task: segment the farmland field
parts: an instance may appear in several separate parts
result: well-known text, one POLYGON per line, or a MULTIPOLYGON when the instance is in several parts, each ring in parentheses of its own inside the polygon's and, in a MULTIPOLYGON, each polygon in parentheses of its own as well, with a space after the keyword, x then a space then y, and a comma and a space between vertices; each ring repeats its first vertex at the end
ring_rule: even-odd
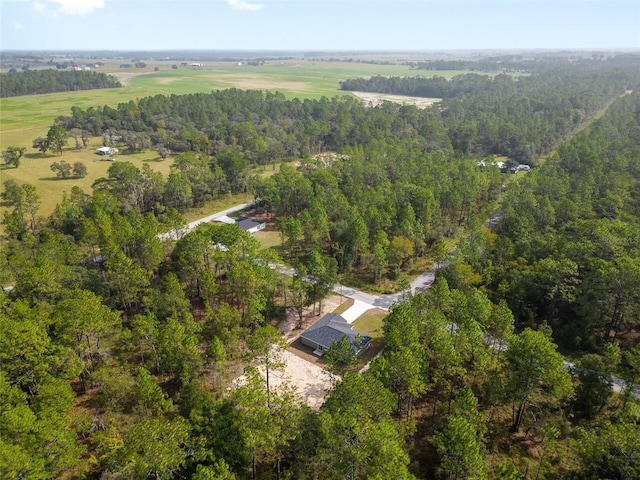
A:
MULTIPOLYGON (((437 75, 449 78, 462 72, 448 71, 431 72, 414 70, 402 65, 382 65, 353 62, 337 62, 297 59, 268 62, 261 66, 240 66, 234 62, 209 63, 197 68, 183 67, 172 69, 171 62, 150 63, 145 69, 130 68, 122 70, 116 63, 106 64, 100 71, 118 76, 125 85, 123 88, 58 93, 7 98, 0 99, 0 151, 11 145, 26 147, 27 151, 18 169, 0 169, 0 183, 12 179, 20 183, 34 184, 42 199, 41 215, 49 215, 60 200, 64 191, 69 191, 75 184, 90 194, 92 184, 97 178, 105 176, 110 163, 101 161, 93 149, 102 145, 99 138, 93 138, 88 150, 77 151, 70 145, 61 155, 42 155, 31 147, 33 139, 45 135, 56 117, 69 114, 73 105, 84 108, 108 105, 114 107, 121 103, 157 94, 185 94, 232 88, 280 91, 288 98, 315 98, 353 94, 338 89, 340 80, 378 75, 390 76, 437 75), (84 179, 57 179, 50 169, 52 162, 62 160, 72 164, 79 160, 86 164, 88 173, 84 179)), ((140 154, 122 155, 117 159, 130 161, 140 168, 143 162, 148 162, 152 168, 167 175, 172 159, 162 162, 154 151, 148 151, 140 154)), ((0 206, 0 215, 7 206, 0 206)))

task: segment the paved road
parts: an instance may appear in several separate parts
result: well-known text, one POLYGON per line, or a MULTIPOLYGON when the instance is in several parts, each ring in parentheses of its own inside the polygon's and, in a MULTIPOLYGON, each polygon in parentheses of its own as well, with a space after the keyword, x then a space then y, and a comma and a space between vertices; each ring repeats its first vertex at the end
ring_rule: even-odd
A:
MULTIPOLYGON (((394 304, 403 300, 405 293, 401 292, 393 294, 375 296, 341 284, 335 284, 333 291, 336 293, 353 299, 358 302, 368 304, 370 308, 379 308, 387 310, 394 304)), ((413 294, 429 288, 435 279, 436 266, 433 266, 431 269, 423 273, 411 282, 411 290, 413 294)))
MULTIPOLYGON (((350 323, 371 308, 379 308, 387 310, 395 303, 403 300, 404 292, 394 294, 375 296, 341 284, 336 284, 333 291, 337 294, 354 299, 354 305, 341 314, 350 323)), ((190 223, 178 232, 172 231, 161 235, 165 238, 181 235, 191 230, 201 223, 209 222, 218 218, 249 207, 254 204, 254 200, 202 218, 190 223)), ((421 274, 410 283, 412 294, 428 289, 434 281, 437 269, 449 265, 448 260, 432 266, 428 271, 421 274)), ((619 393, 625 390, 625 381, 617 377, 612 377, 612 389, 619 393)), ((293 268, 271 263, 270 267, 276 269, 281 273, 292 276, 296 273, 293 268)), ((501 214, 497 214, 489 220, 495 226, 501 220, 501 214)), ((574 371, 576 366, 571 362, 565 360, 564 365, 567 369, 574 371)), ((634 392, 635 397, 640 399, 640 389, 636 388, 634 392)), ((491 345, 497 344, 493 341, 487 342, 491 345)))
POLYGON ((189 232, 202 223, 207 223, 217 219, 247 208, 255 204, 255 200, 237 205, 227 209, 196 220, 179 229, 175 229, 165 233, 159 234, 158 237, 160 240, 173 239, 178 240, 180 237, 189 232))

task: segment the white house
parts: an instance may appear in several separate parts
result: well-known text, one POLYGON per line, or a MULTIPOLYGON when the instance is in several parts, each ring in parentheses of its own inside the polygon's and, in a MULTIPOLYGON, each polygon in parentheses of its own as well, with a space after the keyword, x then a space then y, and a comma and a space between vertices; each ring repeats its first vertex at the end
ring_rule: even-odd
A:
POLYGON ((101 155, 109 155, 113 154, 118 153, 118 149, 113 147, 110 147, 104 146, 97 149, 96 148, 97 153, 101 155))

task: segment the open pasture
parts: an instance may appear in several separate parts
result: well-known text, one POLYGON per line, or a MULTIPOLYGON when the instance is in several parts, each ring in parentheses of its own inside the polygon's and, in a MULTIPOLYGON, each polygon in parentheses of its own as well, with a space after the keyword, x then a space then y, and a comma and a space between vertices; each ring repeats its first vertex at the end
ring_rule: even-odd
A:
MULTIPOLYGON (((118 89, 106 89, 25 96, 0 99, 0 149, 10 145, 31 147, 33 138, 44 136, 56 117, 69 114, 73 105, 84 108, 108 105, 114 108, 120 103, 159 94, 188 94, 230 88, 270 90, 282 92, 287 98, 319 98, 323 96, 348 95, 352 93, 338 90, 339 81, 349 78, 369 77, 374 75, 401 76, 423 74, 419 71, 410 70, 408 66, 394 65, 379 65, 343 62, 313 62, 300 59, 295 61, 271 62, 261 66, 239 66, 231 61, 207 64, 203 67, 194 68, 190 67, 171 68, 172 62, 161 62, 151 63, 144 69, 131 68, 123 69, 114 64, 106 66, 99 71, 117 76, 125 86, 118 89)), ((438 72, 445 76, 452 76, 454 72, 438 72)))
MULTIPOLYGON (((339 82, 348 79, 379 75, 388 76, 413 76, 418 75, 433 76, 434 72, 411 70, 408 66, 398 65, 380 65, 345 62, 317 62, 301 60, 291 60, 279 62, 275 61, 261 66, 239 66, 230 62, 212 64, 194 68, 186 67, 175 70, 166 65, 156 71, 130 77, 130 88, 145 94, 168 93, 184 94, 230 88, 269 90, 282 92, 288 99, 293 97, 318 99, 323 96, 330 97, 351 93, 339 90, 339 82)), ((448 78, 462 72, 438 72, 438 75, 448 78)))
MULTIPOLYGON (((9 146, 24 146, 28 149, 18 169, 0 169, 0 192, 4 181, 12 179, 20 183, 34 184, 42 199, 41 215, 46 215, 52 212, 56 204, 61 200, 63 191, 69 191, 75 184, 90 194, 93 182, 98 178, 105 176, 110 163, 101 160, 95 153, 95 148, 101 146, 99 138, 93 139, 89 149, 79 151, 72 148, 72 139, 61 156, 41 154, 32 148, 33 139, 45 135, 57 116, 69 115, 72 105, 84 108, 108 105, 114 107, 122 103, 152 95, 187 94, 231 88, 281 91, 287 98, 316 99, 324 96, 349 95, 353 93, 339 90, 340 80, 378 75, 390 76, 437 75, 451 77, 462 72, 438 72, 411 70, 407 65, 383 65, 355 62, 322 61, 299 59, 269 61, 260 66, 239 65, 235 62, 210 62, 201 67, 172 67, 175 62, 149 62, 145 68, 120 68, 119 59, 108 62, 99 71, 118 76, 125 87, 116 89, 105 89, 14 97, 0 99, 0 151, 9 146), (50 169, 51 163, 62 160, 71 164, 82 160, 87 166, 87 177, 80 179, 57 179, 50 169)), ((172 163, 170 159, 162 163, 154 150, 139 154, 118 156, 118 161, 130 161, 140 168, 145 161, 166 176, 172 163)), ((0 205, 0 214, 7 207, 0 205)))
MULTIPOLYGON (((44 155, 30 148, 23 157, 19 168, 0 169, 0 180, 3 184, 6 180, 13 180, 20 184, 26 183, 36 186, 42 205, 39 211, 39 215, 46 216, 52 213, 56 205, 62 198, 64 191, 69 192, 73 186, 78 186, 86 193, 92 193, 91 187, 96 179, 107 176, 107 170, 113 163, 106 160, 107 157, 96 154, 95 149, 101 145, 100 139, 95 137, 88 149, 78 150, 69 147, 63 151, 63 155, 48 154, 44 155), (50 169, 51 163, 64 161, 72 165, 77 162, 82 162, 87 167, 87 175, 83 178, 60 178, 50 169)), ((162 161, 155 151, 149 150, 145 152, 133 155, 117 155, 117 161, 129 161, 142 170, 143 163, 147 163, 155 170, 160 172, 166 177, 173 162, 169 159, 162 161)), ((0 202, 0 214, 8 207, 0 202)))

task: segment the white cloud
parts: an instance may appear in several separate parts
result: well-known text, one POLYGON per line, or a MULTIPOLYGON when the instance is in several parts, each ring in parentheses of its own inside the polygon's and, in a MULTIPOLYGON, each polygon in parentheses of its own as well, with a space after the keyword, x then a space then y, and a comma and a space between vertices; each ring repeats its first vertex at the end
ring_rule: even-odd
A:
POLYGON ((227 3, 233 8, 237 10, 257 11, 263 8, 264 4, 257 4, 249 3, 243 0, 227 0, 227 3))
POLYGON ((14 30, 24 30, 26 29, 25 25, 18 21, 15 21, 13 25, 14 30))
POLYGON ((47 0, 50 2, 59 5, 59 12, 72 15, 82 15, 97 9, 104 7, 104 0, 47 0))
POLYGON ((44 13, 46 10, 46 4, 41 2, 34 2, 33 7, 34 11, 35 11, 38 13, 44 13))

